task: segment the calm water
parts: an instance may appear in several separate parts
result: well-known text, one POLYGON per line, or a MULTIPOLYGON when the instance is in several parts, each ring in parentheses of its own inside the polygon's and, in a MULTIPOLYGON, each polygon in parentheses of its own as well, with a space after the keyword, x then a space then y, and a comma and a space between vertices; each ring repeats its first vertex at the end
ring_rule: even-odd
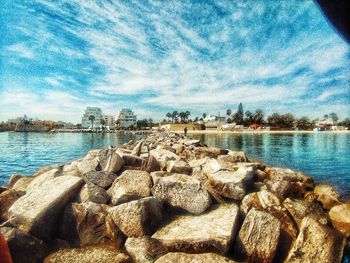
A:
MULTIPOLYGON (((269 165, 291 168, 313 177, 317 182, 330 183, 346 198, 350 198, 350 134, 321 134, 221 134, 193 135, 192 137, 201 139, 209 145, 227 148, 234 150, 245 150, 251 158, 261 161, 269 165)), ((17 173, 29 175, 35 172, 39 167, 55 163, 63 163, 83 157, 89 149, 103 148, 109 145, 118 145, 133 139, 138 139, 142 136, 107 134, 73 133, 25 133, 3 132, 0 136, 0 185, 5 184, 11 174, 17 173)))

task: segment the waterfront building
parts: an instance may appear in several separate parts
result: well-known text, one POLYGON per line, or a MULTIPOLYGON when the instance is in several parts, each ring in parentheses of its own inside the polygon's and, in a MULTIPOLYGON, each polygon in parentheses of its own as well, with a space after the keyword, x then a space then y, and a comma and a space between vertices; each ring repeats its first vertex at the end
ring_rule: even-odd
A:
POLYGON ((105 126, 112 127, 114 127, 115 123, 114 117, 111 115, 103 115, 103 118, 105 122, 105 126))
POLYGON ((82 117, 82 128, 91 128, 93 129, 101 126, 101 121, 103 118, 102 110, 100 108, 96 107, 87 107, 84 112, 83 116, 82 117), (94 116, 93 124, 93 128, 92 126, 92 122, 89 118, 90 116, 94 116))
POLYGON ((116 128, 121 129, 136 128, 137 124, 137 117, 131 109, 123 108, 116 114, 115 123, 116 121, 116 128))
POLYGON ((225 124, 226 124, 226 118, 224 117, 210 115, 203 119, 204 124, 206 127, 207 128, 218 128, 225 124))

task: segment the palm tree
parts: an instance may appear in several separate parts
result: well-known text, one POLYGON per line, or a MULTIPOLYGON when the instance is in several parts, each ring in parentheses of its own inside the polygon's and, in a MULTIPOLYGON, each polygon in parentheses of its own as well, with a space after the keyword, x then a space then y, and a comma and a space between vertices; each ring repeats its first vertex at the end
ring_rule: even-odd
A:
POLYGON ((172 116, 172 121, 173 123, 175 118, 176 119, 178 115, 178 112, 177 111, 173 111, 171 118, 172 116))
POLYGON ((226 113, 228 117, 232 114, 232 110, 231 109, 227 109, 226 112, 226 113))
POLYGON ((185 112, 186 116, 185 117, 188 122, 188 117, 192 114, 188 111, 185 112))
POLYGON ((172 119, 172 115, 169 111, 166 115, 167 119, 168 117, 168 122, 171 117, 172 119))
POLYGON ((186 117, 186 113, 185 112, 181 112, 178 114, 179 116, 182 124, 184 122, 186 117))
POLYGON ((101 118, 100 123, 102 125, 102 129, 103 131, 105 127, 104 126, 106 123, 104 119, 102 119, 101 118))
POLYGON ((329 118, 328 114, 325 114, 324 116, 324 120, 327 120, 329 118))
POLYGON ((207 114, 205 113, 202 114, 204 120, 205 117, 206 119, 207 114))
POLYGON ((91 122, 91 126, 93 130, 93 123, 95 119, 95 116, 91 115, 90 117, 89 115, 89 119, 91 122))
POLYGON ((337 122, 339 118, 338 117, 336 113, 330 113, 329 116, 332 120, 332 124, 335 125, 337 122))

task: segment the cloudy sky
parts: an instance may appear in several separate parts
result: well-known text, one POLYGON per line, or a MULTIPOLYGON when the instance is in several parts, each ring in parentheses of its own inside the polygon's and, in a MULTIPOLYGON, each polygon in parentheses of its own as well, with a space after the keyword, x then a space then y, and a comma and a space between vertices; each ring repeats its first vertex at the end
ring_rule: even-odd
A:
POLYGON ((166 112, 176 110, 181 111, 190 110, 193 117, 203 113, 224 114, 227 108, 236 109, 239 102, 243 103, 245 110, 260 108, 267 114, 277 111, 282 113, 290 112, 298 116, 307 115, 315 118, 334 111, 342 118, 350 116, 350 85, 349 81, 350 63, 350 47, 334 30, 313 1, 254 1, 189 1, 156 1, 30 0, 13 0, 0 2, 0 121, 26 114, 31 117, 78 122, 85 106, 99 106, 107 113, 113 114, 122 107, 132 108, 141 117, 163 119, 166 112))

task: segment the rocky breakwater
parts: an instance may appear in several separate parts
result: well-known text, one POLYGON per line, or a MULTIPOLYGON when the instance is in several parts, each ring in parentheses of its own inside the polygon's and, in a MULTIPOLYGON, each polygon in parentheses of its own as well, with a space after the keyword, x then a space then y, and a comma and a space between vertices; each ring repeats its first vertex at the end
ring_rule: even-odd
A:
POLYGON ((91 151, 83 158, 63 165, 55 165, 42 168, 32 176, 13 175, 6 187, 0 188, 0 231, 6 240, 15 263, 30 262, 95 262, 290 262, 307 262, 338 263, 349 248, 350 224, 350 202, 343 202, 330 185, 315 185, 311 178, 288 169, 267 167, 261 163, 250 161, 244 153, 207 146, 200 142, 174 133, 155 133, 140 141, 132 141, 118 147, 91 151))

